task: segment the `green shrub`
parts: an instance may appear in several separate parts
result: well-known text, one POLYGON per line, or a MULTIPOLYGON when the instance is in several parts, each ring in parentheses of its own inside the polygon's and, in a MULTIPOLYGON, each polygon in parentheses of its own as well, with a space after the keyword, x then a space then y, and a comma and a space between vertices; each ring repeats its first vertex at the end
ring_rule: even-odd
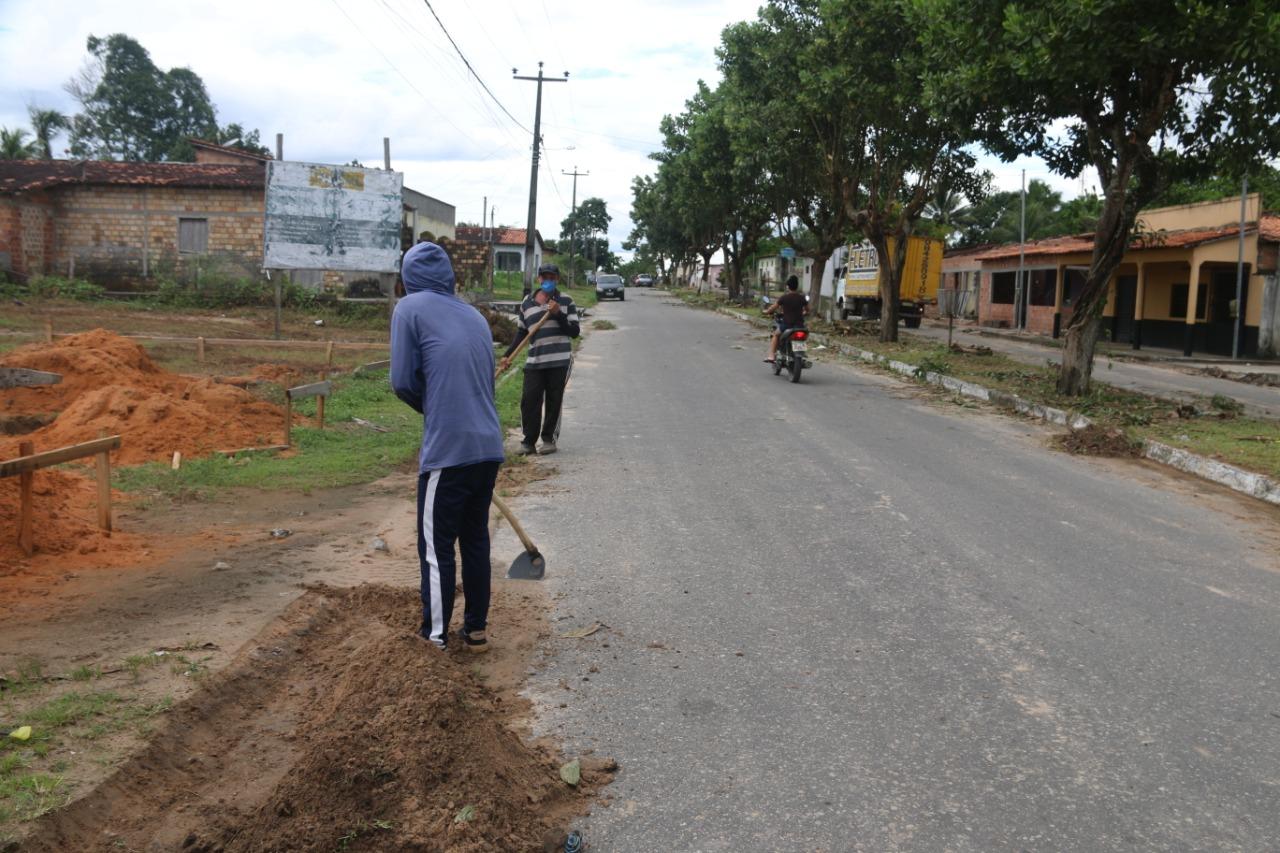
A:
POLYGON ((58 298, 88 301, 101 299, 105 292, 105 288, 92 282, 82 279, 46 275, 36 277, 30 280, 25 291, 31 298, 58 298))

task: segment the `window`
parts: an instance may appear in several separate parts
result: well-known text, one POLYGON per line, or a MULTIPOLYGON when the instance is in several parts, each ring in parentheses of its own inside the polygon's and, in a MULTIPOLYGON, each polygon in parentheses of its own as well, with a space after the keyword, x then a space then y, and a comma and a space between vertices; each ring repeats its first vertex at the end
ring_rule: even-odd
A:
POLYGON ((496 253, 496 269, 500 271, 520 271, 522 267, 521 261, 523 256, 518 252, 500 251, 496 253))
POLYGON ((178 223, 178 249, 181 254, 203 254, 208 252, 208 220, 203 218, 179 218, 178 223))
POLYGON ((1077 268, 1069 268, 1065 271, 1064 280, 1064 289, 1063 306, 1067 307, 1075 305, 1083 291, 1087 278, 1087 269, 1077 268))
POLYGON ((1016 271, 993 273, 991 277, 991 303, 996 304, 1013 304, 1016 290, 1016 271))
MULTIPOLYGON (((1187 312, 1190 288, 1188 283, 1179 283, 1171 286, 1169 317, 1174 320, 1185 319, 1187 312)), ((1208 299, 1207 288, 1202 286, 1200 297, 1197 304, 1195 316, 1197 320, 1204 320, 1207 315, 1206 311, 1208 299)))
POLYGON ((1030 304, 1034 306, 1044 306, 1053 307, 1056 299, 1057 269, 1038 269, 1027 272, 1030 300, 1030 304))

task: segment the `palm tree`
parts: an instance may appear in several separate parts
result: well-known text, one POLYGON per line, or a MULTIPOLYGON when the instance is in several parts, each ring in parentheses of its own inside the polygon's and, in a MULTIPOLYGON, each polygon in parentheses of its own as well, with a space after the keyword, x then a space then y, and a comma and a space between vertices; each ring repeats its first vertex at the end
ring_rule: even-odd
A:
POLYGON ((65 115, 56 110, 50 109, 43 109, 33 105, 28 107, 31 124, 34 131, 37 155, 47 160, 53 158, 51 147, 52 138, 60 131, 70 129, 70 121, 65 115))
POLYGON ((0 160, 18 160, 34 158, 37 154, 35 143, 27 142, 24 140, 29 134, 25 128, 18 128, 11 130, 0 126, 0 160))

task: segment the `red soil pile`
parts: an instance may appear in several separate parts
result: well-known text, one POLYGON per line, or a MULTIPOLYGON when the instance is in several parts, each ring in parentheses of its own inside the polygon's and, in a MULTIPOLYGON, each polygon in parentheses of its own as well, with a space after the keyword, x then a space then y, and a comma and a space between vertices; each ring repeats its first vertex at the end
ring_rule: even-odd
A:
MULTIPOLYGON (((176 450, 188 458, 220 450, 279 443, 283 435, 283 410, 240 388, 167 372, 156 365, 141 346, 102 329, 62 339, 53 345, 33 345, 16 350, 0 360, 0 365, 31 368, 63 374, 61 384, 6 392, 1 412, 16 414, 60 412, 55 421, 25 437, 35 443, 37 451, 92 440, 103 434, 122 435, 122 448, 112 458, 118 464, 133 464, 153 460, 168 460, 176 450)), ((0 459, 16 455, 17 440, 0 443, 0 459)))
MULTIPOLYGON (((120 532, 108 533, 97 527, 97 485, 90 479, 61 470, 43 469, 34 473, 33 488, 33 537, 36 556, 59 555, 59 565, 65 568, 85 562, 111 564, 136 561, 145 543, 140 537, 120 532)), ((25 557, 16 542, 19 520, 19 477, 0 478, 0 576, 10 574, 21 567, 25 557)))

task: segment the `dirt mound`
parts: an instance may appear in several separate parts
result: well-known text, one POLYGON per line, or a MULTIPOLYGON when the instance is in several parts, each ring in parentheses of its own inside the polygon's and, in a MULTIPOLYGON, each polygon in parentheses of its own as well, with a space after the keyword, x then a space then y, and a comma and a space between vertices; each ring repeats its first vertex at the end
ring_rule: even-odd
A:
POLYGON ((21 367, 58 373, 64 378, 56 385, 6 390, 2 404, 4 413, 40 414, 60 410, 84 392, 114 384, 126 384, 132 387, 158 391, 167 390, 175 376, 165 372, 155 364, 140 345, 105 330, 100 329, 64 338, 52 344, 32 344, 17 349, 0 358, 0 366, 21 367))
POLYGON ((1056 438, 1061 448, 1073 454, 1112 457, 1140 457, 1142 450, 1142 444, 1118 429, 1101 427, 1095 424, 1078 430, 1073 430, 1056 438))
MULTIPOLYGON (((98 562, 114 562, 112 555, 130 559, 136 558, 142 545, 141 538, 117 531, 109 534, 97 526, 97 494, 95 481, 72 473, 49 469, 35 471, 33 482, 33 539, 37 555, 63 555, 62 567, 69 567, 83 556, 98 562)), ((0 577, 19 569, 25 557, 16 543, 19 520, 19 477, 0 478, 0 577)))
POLYGON ((91 794, 59 812, 42 818, 22 848, 33 851, 147 849, 206 851, 312 851, 355 850, 485 851, 540 850, 548 837, 561 837, 571 815, 582 812, 595 786, 608 781, 608 761, 585 765, 578 789, 560 780, 557 760, 524 743, 510 728, 511 711, 469 671, 475 662, 438 652, 415 634, 420 605, 415 591, 368 585, 352 590, 313 588, 239 654, 235 662, 174 711, 152 743, 91 794))
MULTIPOLYGON (((283 433, 283 411, 276 405, 259 400, 245 390, 211 380, 173 374, 159 368, 139 345, 108 332, 98 330, 66 338, 54 344, 24 347, 6 356, 0 364, 61 372, 64 381, 57 385, 18 390, 12 397, 6 393, 6 413, 34 414, 60 411, 55 420, 27 436, 41 450, 88 441, 105 434, 121 434, 123 447, 113 458, 119 464, 133 464, 153 460, 168 460, 176 450, 188 458, 219 450, 278 443, 283 433)), ((0 456, 16 456, 16 441, 0 445, 0 456)))

